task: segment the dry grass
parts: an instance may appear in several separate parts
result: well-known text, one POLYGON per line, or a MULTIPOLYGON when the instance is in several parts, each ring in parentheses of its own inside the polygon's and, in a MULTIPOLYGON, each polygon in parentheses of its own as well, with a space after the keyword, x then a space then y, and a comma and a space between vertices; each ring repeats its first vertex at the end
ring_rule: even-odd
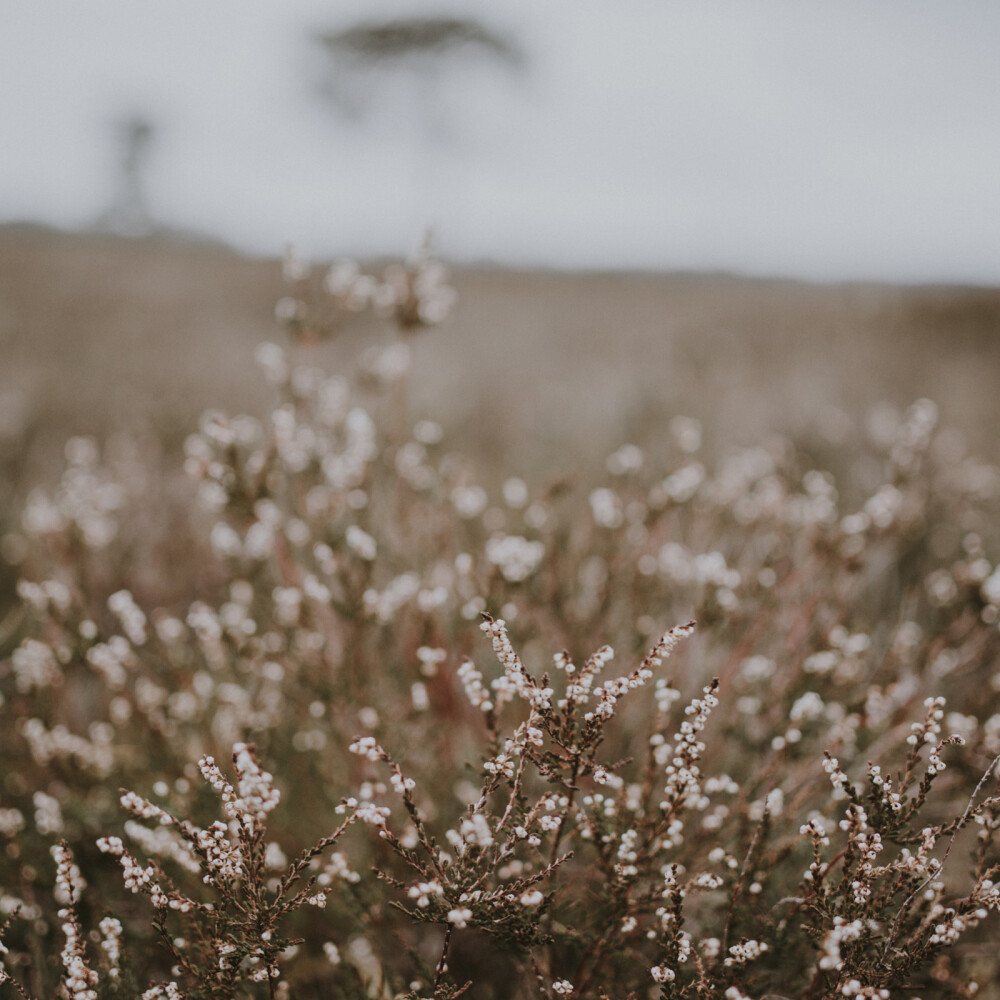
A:
MULTIPOLYGON (((995 429, 1000 422, 1000 293, 965 289, 911 289, 879 285, 814 285, 723 276, 568 274, 462 268, 452 276, 460 301, 453 319, 423 343, 415 372, 415 401, 460 435, 460 442, 528 468, 564 471, 603 452, 650 417, 683 413, 700 419, 713 454, 781 432, 817 445, 838 426, 837 410, 857 419, 879 400, 902 407, 922 395, 938 402, 944 425, 962 430, 973 450, 989 459, 1000 455, 995 429)), ((159 432, 185 433, 203 407, 259 410, 265 401, 252 368, 251 347, 274 334, 273 306, 283 287, 276 262, 243 258, 221 248, 8 230, 0 231, 0 391, 19 394, 24 421, 51 446, 69 433, 94 432, 151 421, 159 432)), ((366 342, 372 326, 361 320, 325 358, 334 367, 366 342)))
POLYGON ((446 325, 414 335, 406 289, 441 290, 415 267, 390 299, 399 330, 365 309, 329 343, 266 347, 259 357, 272 386, 251 372, 254 345, 273 331, 278 267, 212 249, 35 235, 11 235, 0 266, 7 404, 3 553, 19 562, 18 601, 0 625, 0 990, 85 1000, 327 997, 496 1000, 899 997, 997 996, 996 921, 999 908, 1000 586, 996 531, 1000 476, 937 427, 938 409, 995 459, 991 293, 859 287, 825 288, 717 277, 569 276, 466 270, 455 276, 461 305, 446 325), (51 480, 62 435, 111 432, 105 447, 77 436, 58 485, 22 496, 34 477, 51 480), (193 411, 205 406, 257 412, 261 419, 206 413, 193 434, 193 411), (376 386, 362 357, 376 343, 384 377, 376 386))

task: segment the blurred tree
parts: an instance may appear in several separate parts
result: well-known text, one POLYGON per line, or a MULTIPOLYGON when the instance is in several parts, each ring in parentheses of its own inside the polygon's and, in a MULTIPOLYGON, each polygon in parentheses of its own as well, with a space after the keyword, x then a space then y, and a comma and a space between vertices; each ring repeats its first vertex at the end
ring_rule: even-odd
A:
POLYGON ((361 118, 377 98, 378 88, 375 81, 394 75, 409 76, 409 84, 417 84, 424 98, 433 101, 437 88, 448 82, 449 70, 460 61, 455 56, 486 56, 493 66, 516 70, 525 64, 524 52, 511 39, 473 19, 456 17, 419 17, 381 21, 367 21, 342 29, 320 33, 316 37, 328 56, 327 72, 321 86, 324 94, 343 115, 355 119, 361 118))
POLYGON ((489 112, 497 110, 496 89, 498 75, 509 77, 521 71, 527 59, 516 41, 474 19, 462 17, 416 17, 363 22, 315 35, 321 51, 319 91, 343 121, 362 122, 376 131, 377 155, 394 164, 398 176, 392 195, 401 231, 413 231, 413 211, 422 212, 421 229, 437 228, 455 202, 458 180, 452 167, 456 158, 442 155, 442 150, 477 141, 475 133, 489 127, 489 112))
POLYGON ((154 126, 142 115, 131 115, 117 122, 115 129, 120 147, 119 170, 111 205, 98 219, 97 227, 125 236, 147 236, 156 228, 148 210, 144 190, 144 176, 149 150, 154 134, 154 126))

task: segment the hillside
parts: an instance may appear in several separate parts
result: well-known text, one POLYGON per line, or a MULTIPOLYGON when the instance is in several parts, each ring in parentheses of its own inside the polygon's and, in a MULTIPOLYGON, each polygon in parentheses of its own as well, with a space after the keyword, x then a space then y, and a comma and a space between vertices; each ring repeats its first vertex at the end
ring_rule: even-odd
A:
MULTIPOLYGON (((648 419, 685 413, 703 421, 708 447, 723 450, 779 430, 805 440, 835 437, 879 400, 901 407, 921 395, 937 400, 945 423, 958 428, 984 457, 1000 458, 1000 290, 815 284, 714 275, 538 273, 465 266, 452 274, 460 302, 450 321, 419 339, 413 392, 416 410, 460 429, 465 443, 529 468, 570 467, 579 457, 597 458, 648 419)), ((245 258, 222 247, 167 241, 141 242, 9 227, 0 230, 0 429, 8 457, 33 465, 68 434, 147 426, 172 439, 187 432, 203 406, 258 410, 267 398, 252 358, 254 344, 281 336, 272 312, 283 286, 277 261, 245 258)), ((318 352, 329 366, 343 365, 380 331, 363 321, 318 352)))

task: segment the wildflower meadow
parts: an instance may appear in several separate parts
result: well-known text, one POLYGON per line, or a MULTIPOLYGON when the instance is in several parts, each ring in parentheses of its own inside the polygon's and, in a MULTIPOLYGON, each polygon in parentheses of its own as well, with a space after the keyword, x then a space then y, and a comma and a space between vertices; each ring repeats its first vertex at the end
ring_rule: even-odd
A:
POLYGON ((255 348, 273 400, 266 417, 206 411, 176 458, 79 436, 67 442, 60 478, 30 493, 7 542, 19 552, 17 597, 0 626, 0 998, 84 1000, 286 998, 621 1000, 1000 997, 1000 574, 997 525, 1000 471, 961 450, 929 399, 842 442, 827 467, 789 438, 705 455, 699 421, 682 413, 648 423, 579 478, 516 475, 483 451, 463 455, 412 389, 413 361, 456 301, 445 270, 428 254, 374 271, 348 260, 321 268, 289 256, 274 341, 255 348), (319 348, 360 314, 385 333, 341 370, 323 370, 319 348))

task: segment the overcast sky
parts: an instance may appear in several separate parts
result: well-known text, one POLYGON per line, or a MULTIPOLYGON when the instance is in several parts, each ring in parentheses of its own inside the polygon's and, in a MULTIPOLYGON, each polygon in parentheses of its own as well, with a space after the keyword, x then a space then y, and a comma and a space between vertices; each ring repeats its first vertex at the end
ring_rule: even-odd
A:
POLYGON ((275 255, 290 241, 313 255, 407 252, 430 224, 446 257, 565 267, 706 269, 805 277, 1000 282, 1000 5, 993 0, 952 3, 915 0, 761 0, 649 0, 508 0, 497 4, 387 0, 177 0, 155 4, 124 0, 5 0, 0 24, 0 220, 31 219, 69 226, 89 225, 114 199, 117 155, 113 123, 139 113, 156 125, 145 181, 150 212, 161 222, 222 237, 250 251, 275 255), (427 70, 340 76, 341 85, 368 101, 353 121, 321 94, 329 63, 313 35, 368 19, 444 13, 475 17, 522 49, 525 63, 515 70, 483 50, 441 58, 427 70))

